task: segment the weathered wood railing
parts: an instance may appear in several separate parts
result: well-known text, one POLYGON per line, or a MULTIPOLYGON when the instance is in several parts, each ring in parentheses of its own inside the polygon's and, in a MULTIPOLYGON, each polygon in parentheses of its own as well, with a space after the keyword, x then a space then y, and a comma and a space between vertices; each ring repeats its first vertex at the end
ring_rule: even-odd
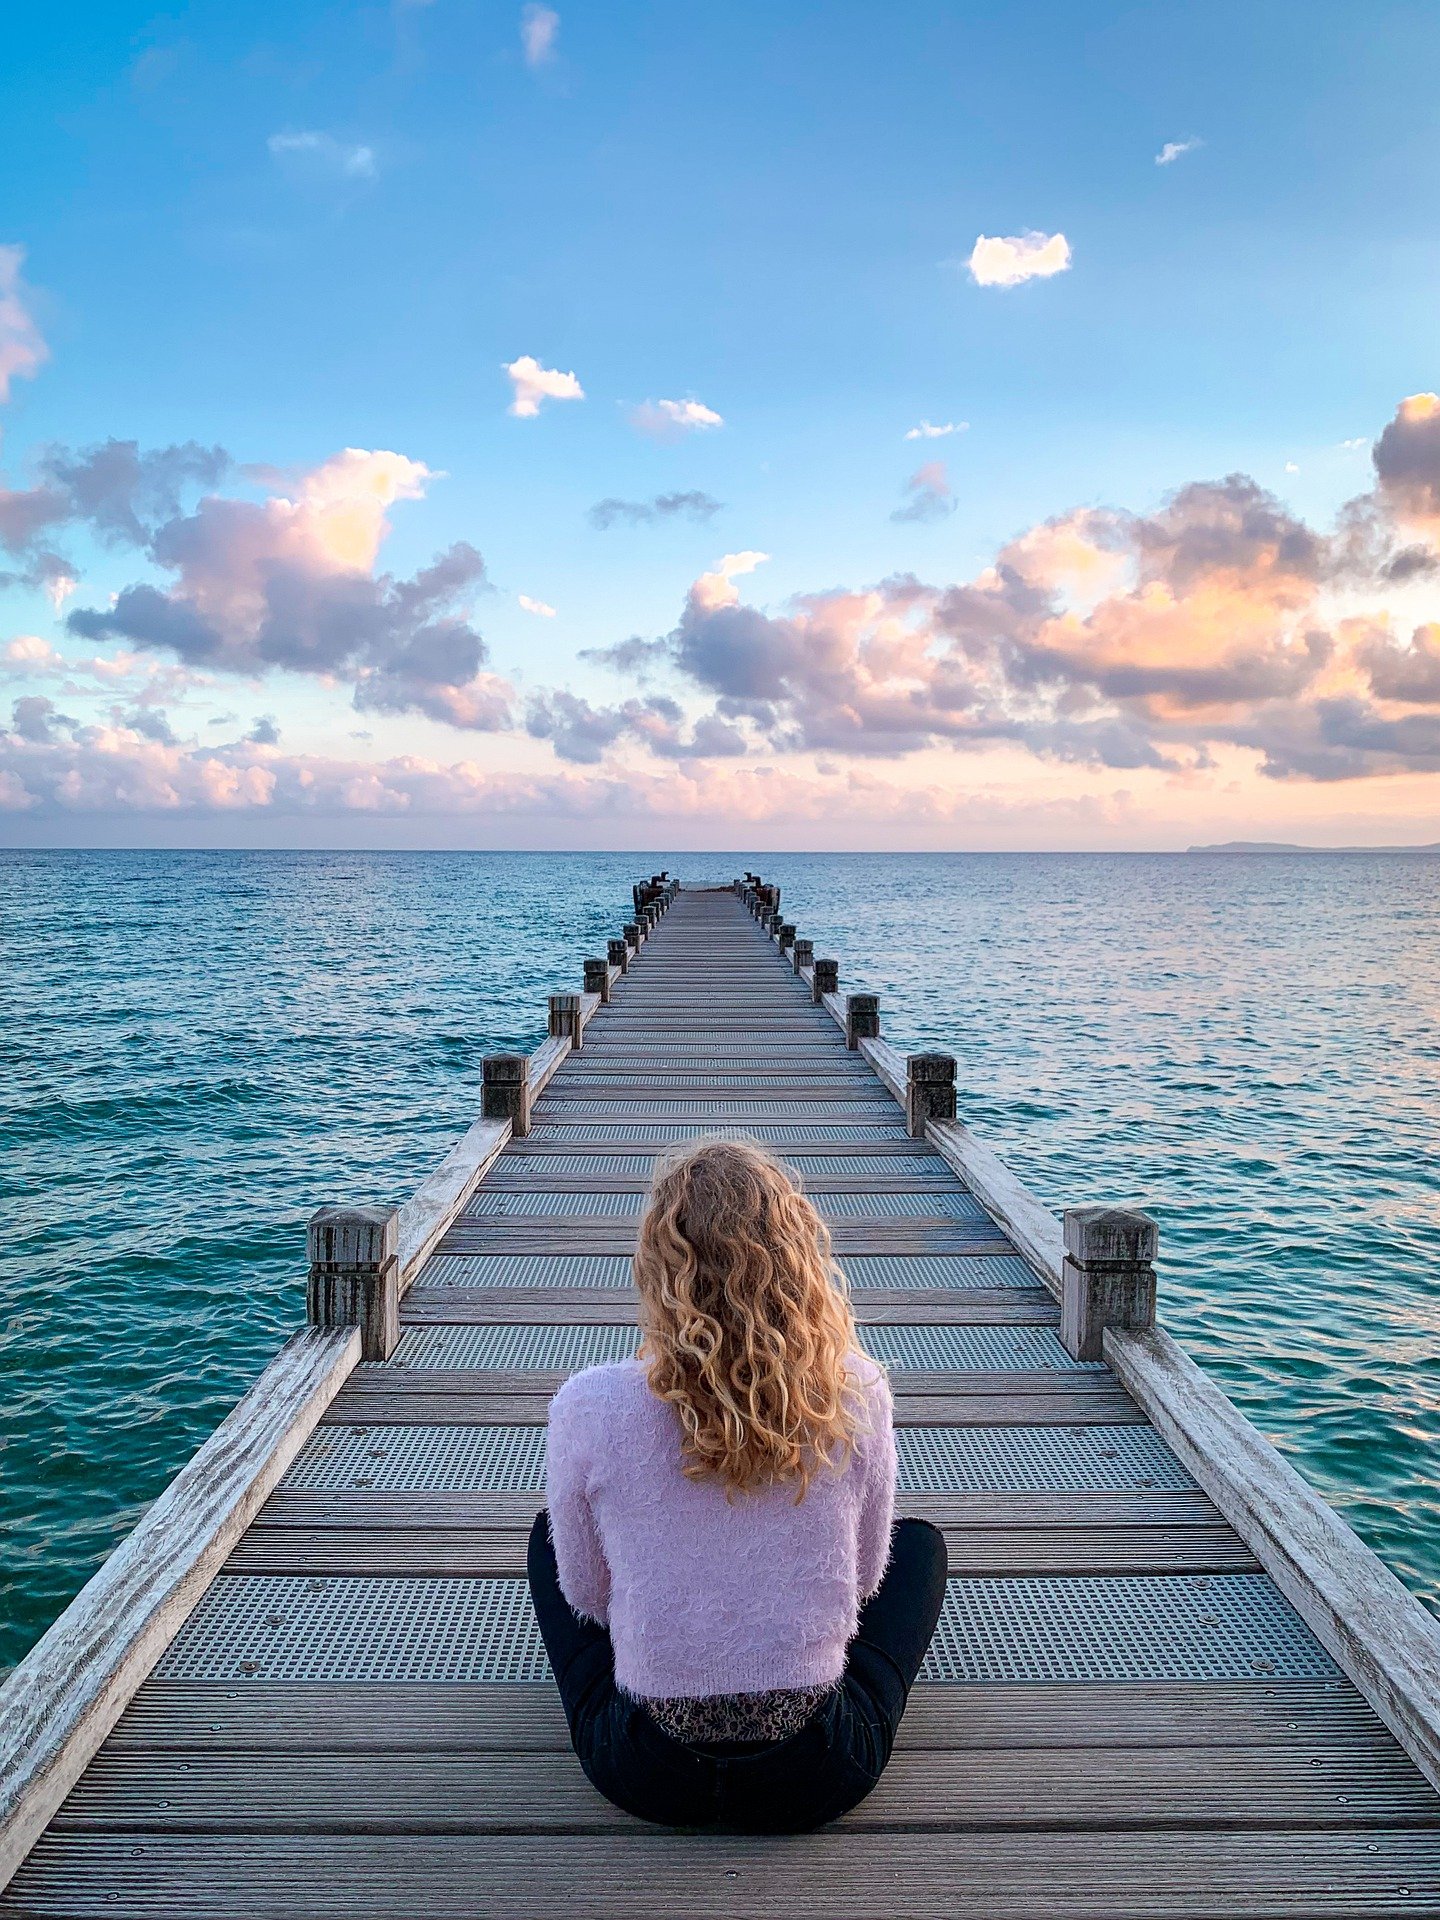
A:
POLYGON ((319 1208, 309 1223, 308 1325, 290 1337, 258 1379, 0 1688, 0 1890, 12 1876, 357 1364, 392 1352, 398 1335, 398 1302, 513 1134, 528 1131, 530 1105, 571 1051, 582 1046, 584 1028, 673 900, 679 883, 657 874, 636 890, 639 919, 626 928, 626 942, 609 942, 609 961, 585 961, 586 992, 551 996, 548 1037, 532 1055, 493 1055, 484 1062, 481 1115, 402 1207, 334 1206, 319 1208), (491 1073, 496 1061, 521 1064, 509 1078, 491 1073), (496 1113, 491 1089, 503 1085, 508 1106, 496 1113))
POLYGON ((1074 1356, 1105 1361, 1337 1663, 1346 1671, 1434 1786, 1440 1787, 1440 1624, 1155 1321, 1156 1225, 1145 1213, 1105 1207, 1078 1207, 1056 1217, 956 1115, 954 1058, 930 1053, 904 1055, 880 1037, 879 999, 867 992, 840 993, 838 962, 821 956, 780 913, 780 889, 749 873, 732 884, 778 949, 904 1110, 910 1134, 927 1139, 1004 1228, 1061 1304, 1061 1339, 1074 1356))

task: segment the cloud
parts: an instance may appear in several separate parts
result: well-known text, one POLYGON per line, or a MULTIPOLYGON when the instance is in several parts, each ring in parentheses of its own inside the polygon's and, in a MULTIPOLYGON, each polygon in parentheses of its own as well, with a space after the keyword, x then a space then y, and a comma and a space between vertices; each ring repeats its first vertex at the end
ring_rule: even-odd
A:
POLYGON ((0 404, 9 399, 13 380, 18 377, 32 377, 50 357, 30 308, 30 295, 21 276, 26 254, 24 248, 13 245, 0 245, 0 404))
POLYGON ((1167 167, 1184 155, 1200 148, 1205 143, 1196 136, 1177 142, 1166 142, 1154 158, 1154 165, 1161 167, 1167 167))
POLYGON ((526 612, 542 618, 552 619, 556 617, 556 609, 548 604, 520 592, 517 596, 518 605, 526 612))
POLYGON ((739 591, 733 584, 735 578, 748 574, 770 559, 768 554, 753 549, 725 554, 711 571, 701 574, 691 586, 689 598, 695 605, 711 610, 734 605, 739 600, 739 591))
POLYGON ((674 438, 689 432, 721 428, 724 423, 721 414, 693 399, 681 401, 663 399, 656 401, 647 401, 631 412, 631 422, 638 430, 656 438, 674 438))
POLYGON ((527 65, 533 69, 552 62, 556 56, 556 46, 560 24, 560 15, 555 10, 533 0, 522 8, 520 18, 520 36, 523 55, 527 65))
POLYGON ((978 237, 967 263, 972 278, 978 285, 1010 287, 1036 277, 1050 277, 1068 269, 1071 264, 1071 247, 1063 234, 1047 235, 1036 230, 1010 237, 978 237))
POLYGON ((956 505, 944 462, 934 461, 922 465, 905 483, 905 489, 911 496, 907 504, 895 510, 890 517, 895 522, 928 522, 947 517, 954 512, 956 505))
POLYGON ((908 430, 904 435, 905 441, 928 440, 942 438, 969 430, 969 423, 964 421, 939 424, 933 424, 923 419, 918 425, 908 430))
POLYGON ((298 162, 330 175, 349 180, 371 180, 378 176, 378 165, 374 149, 368 145, 342 142, 325 131, 306 130, 271 134, 266 143, 271 156, 278 160, 298 162))
POLYGON ((1430 392, 1419 392, 1404 399, 1374 445, 1372 457, 1381 495, 1400 516, 1425 526, 1440 526, 1440 397, 1430 392))
POLYGON ((162 523, 178 514, 188 488, 214 486, 228 473, 232 463, 223 448, 188 442, 142 453, 137 442, 111 440, 78 454, 55 447, 42 459, 41 470, 47 482, 65 496, 69 514, 109 541, 143 545, 162 523))
POLYGON ((108 609, 75 609, 66 621, 70 631, 91 639, 120 638, 145 649, 171 652, 188 665, 226 673, 255 674, 278 669, 349 680, 358 709, 418 712, 460 727, 492 730, 508 723, 510 689, 481 669, 489 652, 464 611, 464 602, 487 585, 482 557, 469 543, 458 542, 409 579, 375 571, 392 504, 421 498, 433 476, 423 464, 393 452, 346 449, 260 502, 209 493, 191 512, 175 514, 153 530, 143 549, 170 584, 137 583, 123 589, 108 609))
POLYGON ((575 373, 544 368, 533 356, 525 355, 502 367, 512 382, 513 398, 508 411, 514 417, 531 418, 537 415, 544 400, 580 400, 586 397, 575 373))
POLYGON ((604 531, 621 522, 632 525, 649 524, 659 520, 680 516, 697 523, 707 521, 723 508, 721 503, 702 491, 692 490, 660 494, 650 501, 628 501, 612 496, 598 502, 590 509, 587 517, 594 528, 604 531))

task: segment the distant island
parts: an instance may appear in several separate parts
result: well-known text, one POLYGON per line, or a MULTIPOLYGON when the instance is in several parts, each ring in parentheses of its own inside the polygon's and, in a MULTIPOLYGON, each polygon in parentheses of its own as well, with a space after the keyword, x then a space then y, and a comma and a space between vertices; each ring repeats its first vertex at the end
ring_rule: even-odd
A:
POLYGON ((1440 842, 1411 845, 1357 846, 1311 846, 1294 843, 1233 841, 1224 843, 1190 846, 1186 851, 1193 854, 1352 853, 1403 853, 1440 854, 1440 842))

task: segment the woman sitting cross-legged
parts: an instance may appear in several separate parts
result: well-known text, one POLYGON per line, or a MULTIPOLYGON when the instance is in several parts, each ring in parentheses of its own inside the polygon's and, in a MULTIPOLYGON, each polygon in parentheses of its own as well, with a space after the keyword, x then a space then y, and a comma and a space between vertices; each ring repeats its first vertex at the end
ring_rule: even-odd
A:
POLYGON ((775 1833, 813 1828, 853 1808, 877 1783, 939 1615, 947 1570, 943 1536, 917 1519, 892 1525, 896 1467, 889 1389, 880 1367, 859 1352, 853 1318, 824 1223, 785 1170, 750 1142, 715 1140, 695 1146, 658 1171, 634 1259, 643 1341, 638 1358, 577 1373, 550 1406, 547 1500, 529 1539, 529 1576, 536 1611, 580 1765, 599 1792, 632 1815, 670 1825, 775 1833))

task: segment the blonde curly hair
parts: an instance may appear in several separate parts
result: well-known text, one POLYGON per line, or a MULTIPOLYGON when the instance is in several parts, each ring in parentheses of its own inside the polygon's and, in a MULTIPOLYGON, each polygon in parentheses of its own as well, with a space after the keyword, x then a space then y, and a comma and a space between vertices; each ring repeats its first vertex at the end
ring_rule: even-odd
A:
POLYGON ((729 1494, 793 1480, 798 1504, 820 1465, 842 1466, 852 1450, 864 1410, 849 1363, 858 1343, 845 1281, 833 1258, 829 1231, 791 1173, 749 1139, 711 1139, 666 1158, 656 1170, 632 1265, 641 1303, 642 1347, 650 1388, 678 1410, 687 1477, 721 1479, 729 1494))

